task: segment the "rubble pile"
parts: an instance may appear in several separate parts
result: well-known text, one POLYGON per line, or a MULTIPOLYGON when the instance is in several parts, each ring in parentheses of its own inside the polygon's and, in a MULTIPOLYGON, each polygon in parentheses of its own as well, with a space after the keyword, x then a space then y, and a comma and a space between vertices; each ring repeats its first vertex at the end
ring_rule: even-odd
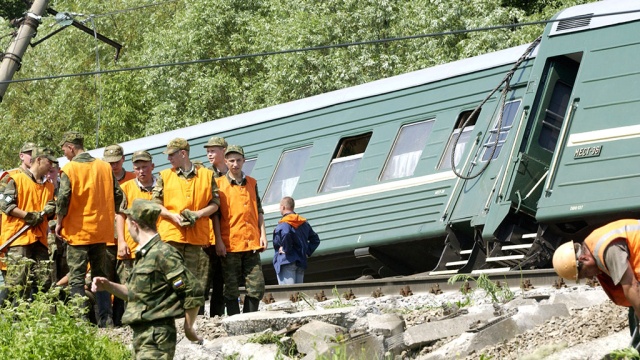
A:
POLYGON ((526 354, 530 354, 543 347, 553 350, 568 348, 579 344, 583 344, 621 331, 628 327, 628 312, 626 308, 618 306, 609 301, 602 304, 587 308, 574 310, 570 317, 553 318, 543 324, 516 336, 515 338, 504 343, 493 346, 486 347, 465 359, 470 360, 477 359, 483 354, 486 358, 503 359, 520 359, 526 354))
MULTIPOLYGON (((365 359, 412 359, 425 360, 458 358, 463 359, 544 359, 549 354, 565 360, 566 355, 558 355, 576 345, 590 351, 590 341, 604 354, 614 349, 606 337, 612 334, 618 335, 619 343, 628 342, 630 338, 627 327, 627 309, 612 304, 601 289, 583 286, 559 289, 545 288, 528 291, 515 290, 515 298, 507 303, 495 304, 485 292, 478 289, 471 293, 418 294, 406 297, 397 295, 337 301, 309 302, 262 304, 258 312, 219 318, 198 317, 196 324, 197 331, 205 340, 204 345, 193 344, 182 336, 182 319, 177 320, 179 342, 176 351, 175 359, 291 359, 342 358, 365 359), (598 340, 606 345, 595 345, 598 340)), ((130 333, 121 330, 116 336, 130 339, 130 333)), ((587 358, 600 359, 602 355, 587 358)))

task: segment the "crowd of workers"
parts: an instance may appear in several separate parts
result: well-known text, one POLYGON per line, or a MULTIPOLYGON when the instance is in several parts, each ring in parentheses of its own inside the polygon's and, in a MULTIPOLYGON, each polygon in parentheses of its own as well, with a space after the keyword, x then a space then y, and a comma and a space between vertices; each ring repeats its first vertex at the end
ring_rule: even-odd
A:
MULTIPOLYGON (((85 151, 83 134, 67 131, 59 145, 68 162, 61 168, 51 150, 27 142, 20 150, 21 167, 5 174, 0 181, 0 209, 2 213, 2 245, 5 249, 4 284, 0 293, 0 304, 10 306, 17 296, 30 297, 34 291, 28 278, 30 263, 18 261, 23 257, 39 262, 52 259, 51 276, 45 285, 68 285, 68 296, 89 296, 95 299, 95 311, 86 311, 100 327, 130 325, 133 330, 135 357, 173 358, 176 338, 175 318, 184 316, 185 335, 192 341, 202 341, 193 328, 196 315, 204 313, 205 296, 210 296, 210 316, 240 314, 239 287, 245 285, 243 312, 257 311, 266 287, 259 255, 268 245, 263 213, 256 180, 242 171, 245 160, 243 147, 229 144, 222 137, 213 137, 204 145, 211 168, 190 160, 190 145, 186 139, 178 138, 171 140, 164 151, 172 167, 154 174, 153 155, 146 151, 136 151, 131 157, 133 172, 124 170, 124 152, 120 145, 105 147, 103 159, 96 159, 85 151)), ((294 199, 285 196, 280 203, 282 218, 274 233, 274 263, 280 284, 302 282, 307 261, 319 244, 319 238, 305 219, 294 212, 294 199)))

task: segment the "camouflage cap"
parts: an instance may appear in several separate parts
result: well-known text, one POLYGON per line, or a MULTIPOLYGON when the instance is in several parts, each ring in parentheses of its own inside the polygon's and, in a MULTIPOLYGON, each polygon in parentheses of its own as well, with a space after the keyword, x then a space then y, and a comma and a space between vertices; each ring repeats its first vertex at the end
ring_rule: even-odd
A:
POLYGON ((244 151, 242 147, 238 145, 232 145, 228 146, 225 152, 225 156, 230 153, 238 153, 244 157, 244 151))
POLYGON ((133 153, 132 158, 132 162, 141 161, 147 161, 151 162, 153 159, 151 154, 147 151, 137 151, 133 153))
POLYGON ((65 132, 62 139, 58 145, 61 146, 68 142, 73 144, 75 145, 84 146, 84 137, 81 133, 74 131, 68 131, 70 132, 65 132))
POLYGON ((227 148, 228 145, 226 141, 223 137, 219 137, 215 136, 211 138, 208 141, 204 146, 206 148, 210 147, 219 146, 225 148, 227 148))
POLYGON ((163 153, 166 154, 172 154, 177 151, 182 150, 190 151, 190 147, 189 144, 187 140, 183 138, 175 138, 168 143, 167 148, 163 153))
POLYGON ((145 225, 150 226, 155 225, 161 212, 160 206, 156 203, 152 201, 144 199, 135 199, 132 204, 130 208, 123 211, 123 213, 127 215, 132 220, 145 225))
POLYGON ((36 147, 32 149, 32 159, 43 157, 46 158, 52 162, 57 164, 58 162, 57 158, 56 158, 51 150, 47 148, 36 147))
POLYGON ((37 146, 35 143, 31 142, 25 142, 21 148, 19 153, 23 153, 34 150, 37 146))
POLYGON ((119 145, 115 144, 114 145, 110 145, 105 148, 104 151, 103 157, 104 161, 111 163, 113 162, 117 162, 121 160, 124 154, 123 148, 119 145))

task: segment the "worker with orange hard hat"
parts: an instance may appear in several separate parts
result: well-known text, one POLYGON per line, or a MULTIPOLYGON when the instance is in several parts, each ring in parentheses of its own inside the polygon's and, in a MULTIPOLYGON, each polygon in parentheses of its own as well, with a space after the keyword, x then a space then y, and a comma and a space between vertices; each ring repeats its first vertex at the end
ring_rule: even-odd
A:
POLYGON ((637 330, 638 318, 640 311, 640 220, 634 219, 624 219, 615 221, 596 229, 581 243, 570 241, 557 248, 553 257, 553 266, 558 275, 569 280, 597 277, 603 289, 612 301, 617 305, 629 307, 630 330, 632 334, 632 346, 637 348, 640 344, 640 335, 637 330))

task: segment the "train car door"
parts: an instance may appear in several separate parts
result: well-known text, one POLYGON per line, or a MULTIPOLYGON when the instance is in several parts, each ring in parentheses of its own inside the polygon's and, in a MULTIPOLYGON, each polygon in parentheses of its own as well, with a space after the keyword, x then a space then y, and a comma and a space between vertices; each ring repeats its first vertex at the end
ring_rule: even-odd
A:
POLYGON ((549 167, 559 140, 560 131, 565 120, 570 101, 573 88, 579 68, 581 55, 575 55, 550 58, 547 62, 545 77, 541 79, 543 84, 532 107, 530 120, 524 133, 521 150, 519 154, 510 192, 508 197, 518 210, 535 215, 538 200, 542 194, 543 184, 549 173, 549 167))

